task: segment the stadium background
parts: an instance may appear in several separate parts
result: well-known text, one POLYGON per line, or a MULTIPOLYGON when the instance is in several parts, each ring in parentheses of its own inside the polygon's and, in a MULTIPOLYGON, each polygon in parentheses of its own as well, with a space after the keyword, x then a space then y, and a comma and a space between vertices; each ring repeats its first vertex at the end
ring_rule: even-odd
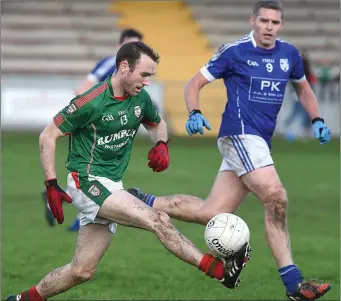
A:
MULTIPOLYGON (((157 194, 190 193, 206 198, 220 163, 220 156, 216 148, 215 138, 226 99, 223 83, 216 82, 204 88, 201 98, 201 107, 214 128, 203 137, 186 139, 184 125, 187 115, 183 99, 184 84, 209 58, 219 45, 236 40, 250 30, 247 22, 254 0, 118 1, 97 0, 93 1, 29 1, 3 0, 1 4, 1 69, 2 173, 2 296, 28 288, 53 268, 68 262, 73 254, 76 234, 65 232, 75 213, 73 206, 65 206, 66 222, 52 229, 45 224, 40 196, 43 179, 39 161, 38 133, 55 113, 73 97, 74 91, 99 59, 115 53, 120 30, 127 27, 135 27, 144 33, 146 42, 154 47, 162 57, 155 80, 149 89, 162 114, 168 120, 173 140, 170 147, 172 163, 168 171, 162 174, 153 174, 146 166, 146 155, 151 143, 141 135, 136 143, 131 162, 124 180, 126 188, 133 185, 157 194)), ((289 115, 296 99, 292 91, 288 88, 274 139, 273 156, 290 199, 289 220, 294 257, 306 277, 316 277, 331 282, 333 289, 328 296, 328 300, 339 300, 340 232, 340 177, 339 136, 340 72, 339 59, 340 47, 339 30, 340 2, 336 0, 283 0, 286 23, 281 37, 308 53, 315 75, 313 83, 320 103, 322 114, 332 129, 334 136, 330 144, 321 147, 305 130, 299 117, 286 128, 285 120, 289 115)), ((249 223, 254 251, 252 260, 242 276, 244 282, 239 289, 229 291, 168 254, 152 235, 139 230, 120 227, 114 242, 99 267, 95 279, 62 295, 56 299, 121 300, 179 299, 284 300, 284 291, 263 234, 262 208, 251 195, 237 213, 249 223)), ((206 250, 203 239, 203 227, 175 221, 176 226, 202 249, 206 250)), ((58 143, 57 166, 60 181, 65 184, 66 171, 64 167, 67 143, 63 140, 58 143)))

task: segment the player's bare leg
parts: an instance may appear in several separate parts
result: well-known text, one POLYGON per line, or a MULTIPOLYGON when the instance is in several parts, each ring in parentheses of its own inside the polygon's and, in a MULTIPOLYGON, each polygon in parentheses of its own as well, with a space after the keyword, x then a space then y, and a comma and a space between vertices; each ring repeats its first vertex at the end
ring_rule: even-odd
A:
POLYGON ((288 200, 286 191, 282 184, 274 166, 267 166, 255 170, 242 176, 241 178, 250 191, 251 191, 263 202, 265 210, 265 232, 267 241, 272 251, 275 260, 278 266, 281 277, 287 289, 287 296, 293 300, 316 300, 330 290, 331 286, 327 283, 316 283, 312 281, 304 281, 298 268, 294 265, 291 252, 290 239, 287 226, 287 216, 288 200))
POLYGON ((198 266, 203 256, 203 254, 187 239, 174 228, 168 215, 165 213, 151 208, 122 189, 106 199, 102 205, 98 213, 98 216, 114 221, 120 224, 144 229, 153 232, 165 246, 165 247, 177 257, 194 266, 198 266))
MULTIPOLYGON (((113 235, 109 230, 108 225, 96 224, 89 224, 82 227, 79 232, 75 253, 71 263, 56 269, 48 274, 35 286, 34 286, 29 290, 21 294, 21 300, 30 300, 40 301, 64 292, 73 287, 91 279, 95 273, 96 267, 107 250, 111 242, 113 235)), ((6 300, 20 300, 17 296, 11 296, 6 300), (11 297, 14 297, 18 299, 11 299, 11 297)))
MULTIPOLYGON (((148 206, 124 190, 120 190, 109 196, 104 202, 100 208, 97 216, 128 226, 136 227, 150 231, 154 233, 169 251, 182 260, 198 268, 211 278, 215 278, 221 281, 223 285, 229 288, 233 288, 238 285, 240 271, 235 271, 235 266, 239 261, 244 262, 244 257, 249 257, 249 248, 247 244, 243 249, 243 254, 239 254, 234 258, 224 261, 209 254, 204 254, 179 232, 173 226, 168 215, 162 211, 156 210, 148 206)), ((112 238, 112 234, 108 229, 108 225, 91 224, 81 228, 77 244, 75 255, 71 263, 66 265, 51 272, 39 282, 37 286, 33 286, 29 291, 22 293, 26 300, 36 300, 40 301, 63 292, 77 285, 87 281, 94 275, 97 265, 109 246, 112 238)), ((14 295, 5 299, 7 300, 15 300, 19 297, 14 295)))
MULTIPOLYGON (((205 201, 195 196, 179 194, 167 196, 157 196, 153 201, 153 208, 159 210, 166 212, 171 217, 185 221, 198 223, 205 225, 215 215, 223 212, 232 213, 236 211, 248 194, 248 190, 242 181, 231 171, 219 171, 209 196, 205 201)), ((128 189, 129 192, 139 197, 138 193, 137 189, 128 189)), ((144 196, 139 196, 142 200, 144 196)))
MULTIPOLYGON (((198 223, 205 225, 214 216, 219 213, 225 212, 232 213, 238 208, 247 195, 248 191, 242 181, 231 171, 219 171, 210 194, 208 198, 205 202, 197 197, 189 195, 178 195, 162 197, 158 197, 154 201, 154 207, 165 212, 172 217, 186 221, 198 223)), ((251 247, 247 244, 237 252, 234 258, 228 258, 225 260, 235 268, 236 267, 234 275, 229 277, 229 279, 223 284, 231 289, 238 285, 241 272, 245 265, 246 261, 250 259, 251 247)), ((145 197, 155 196, 145 194, 138 189, 128 189, 128 191, 142 200, 144 199, 148 201, 145 197)))
POLYGON ((88 224, 80 229, 77 242, 75 253, 71 263, 61 268, 54 270, 38 283, 37 290, 43 297, 50 297, 67 290, 74 286, 90 280, 94 275, 96 271, 96 267, 109 247, 114 234, 109 231, 108 225, 94 224, 88 224))
POLYGON ((274 166, 269 166, 257 169, 251 172, 246 174, 241 177, 247 187, 263 202, 265 210, 265 232, 267 241, 272 250, 276 262, 279 268, 293 264, 290 245, 290 240, 287 227, 287 216, 288 200, 286 191, 281 182, 274 166))
MULTIPOLYGON (((238 284, 240 271, 234 271, 235 261, 240 261, 240 257, 232 258, 224 263, 221 259, 214 257, 210 254, 204 254, 185 237, 175 229, 171 222, 170 217, 164 212, 152 208, 147 205, 124 190, 120 190, 106 199, 98 212, 98 216, 111 220, 124 225, 145 229, 154 233, 165 247, 178 258, 198 268, 209 276, 221 280, 224 285, 230 288, 234 288, 238 284)), ((250 251, 247 244, 243 250, 243 254, 242 261, 244 261, 244 254, 247 259, 250 251)))

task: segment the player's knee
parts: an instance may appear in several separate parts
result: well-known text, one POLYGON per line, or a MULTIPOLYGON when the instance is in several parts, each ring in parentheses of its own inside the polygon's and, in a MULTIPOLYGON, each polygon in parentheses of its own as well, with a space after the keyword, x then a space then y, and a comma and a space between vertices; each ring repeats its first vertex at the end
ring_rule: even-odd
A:
POLYGON ((284 207, 287 207, 288 203, 287 194, 285 189, 282 184, 277 184, 279 185, 275 185, 269 188, 267 195, 267 199, 266 202, 275 203, 284 207))
POLYGON ((274 216, 277 216, 279 218, 285 218, 287 209, 288 207, 288 200, 286 191, 282 184, 278 184, 280 185, 275 185, 269 188, 266 199, 264 201, 264 205, 266 210, 271 211, 273 212, 274 216))
POLYGON ((79 265, 74 265, 72 271, 74 280, 78 283, 83 283, 89 281, 95 275, 96 269, 96 268, 87 267, 79 265))
POLYGON ((158 233, 165 231, 168 228, 172 226, 170 217, 169 217, 167 213, 161 211, 157 211, 155 214, 155 216, 153 218, 153 223, 152 228, 153 232, 158 233))

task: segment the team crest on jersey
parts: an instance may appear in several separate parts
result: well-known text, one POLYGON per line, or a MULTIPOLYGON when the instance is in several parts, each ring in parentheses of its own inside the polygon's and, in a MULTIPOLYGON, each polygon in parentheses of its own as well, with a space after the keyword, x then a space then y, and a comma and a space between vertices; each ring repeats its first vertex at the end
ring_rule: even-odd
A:
POLYGON ((287 58, 285 59, 280 59, 280 68, 285 72, 287 72, 289 69, 289 62, 287 58))
POLYGON ((97 197, 101 194, 101 190, 95 185, 92 185, 89 189, 88 191, 92 196, 97 197))
POLYGON ((66 112, 68 114, 73 114, 77 109, 77 108, 75 104, 70 104, 66 112))
POLYGON ((135 106, 134 109, 134 113, 137 118, 139 118, 141 114, 141 107, 139 106, 135 106))

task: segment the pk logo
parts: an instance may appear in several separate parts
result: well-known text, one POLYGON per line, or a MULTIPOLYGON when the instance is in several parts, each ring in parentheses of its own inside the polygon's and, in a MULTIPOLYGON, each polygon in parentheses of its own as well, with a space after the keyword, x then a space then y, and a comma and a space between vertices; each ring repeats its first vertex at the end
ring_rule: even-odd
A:
POLYGON ((277 87, 279 86, 281 82, 275 82, 266 80, 262 80, 261 83, 261 90, 264 90, 264 88, 269 88, 272 90, 270 91, 275 91, 280 92, 280 89, 277 87))

